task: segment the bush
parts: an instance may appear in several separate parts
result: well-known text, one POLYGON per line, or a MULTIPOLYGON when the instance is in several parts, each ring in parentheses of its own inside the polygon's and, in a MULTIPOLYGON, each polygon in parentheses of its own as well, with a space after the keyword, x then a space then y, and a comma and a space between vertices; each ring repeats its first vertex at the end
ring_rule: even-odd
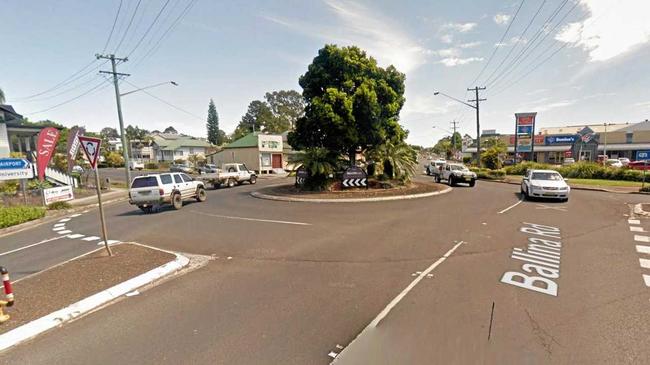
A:
POLYGON ((145 164, 144 165, 145 169, 156 170, 160 167, 159 166, 157 163, 153 162, 149 162, 145 164))
POLYGON ((0 228, 3 228, 12 226, 43 217, 45 214, 45 209, 41 207, 25 206, 16 206, 12 207, 0 207, 0 228))
POLYGON ((551 169, 550 165, 533 162, 527 162, 522 162, 515 165, 509 166, 505 168, 505 173, 509 175, 524 175, 527 170, 532 169, 551 169))
POLYGON ((0 184, 0 193, 3 193, 11 195, 15 194, 18 190, 19 186, 19 182, 16 180, 11 180, 7 181, 4 181, 6 182, 0 184))
POLYGON ((164 169, 169 169, 170 165, 170 163, 168 162, 159 162, 158 164, 158 168, 161 169, 166 170, 164 169))
POLYGON ((505 177, 506 173, 504 169, 493 170, 486 168, 480 168, 482 169, 475 168, 471 168, 470 170, 476 173, 478 178, 480 179, 497 180, 501 179, 505 177))
POLYGON ((105 162, 108 167, 124 167, 124 159, 122 155, 117 152, 110 152, 105 155, 105 162))
POLYGON ((72 207, 71 206, 68 202, 64 201, 58 201, 60 202, 55 202, 48 205, 47 208, 49 210, 60 210, 69 209, 72 207))
POLYGON ((469 164, 472 160, 472 158, 470 157, 463 157, 462 162, 463 160, 463 164, 469 164))

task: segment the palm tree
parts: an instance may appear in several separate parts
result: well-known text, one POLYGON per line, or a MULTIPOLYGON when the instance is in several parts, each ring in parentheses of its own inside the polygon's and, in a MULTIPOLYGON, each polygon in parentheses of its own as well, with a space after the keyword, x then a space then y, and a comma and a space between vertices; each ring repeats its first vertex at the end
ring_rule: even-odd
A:
POLYGON ((5 102, 5 95, 2 89, 0 87, 0 104, 4 104, 5 102))
POLYGON ((385 143, 374 147, 366 153, 369 159, 374 161, 379 162, 383 165, 383 172, 390 178, 397 178, 401 180, 408 181, 416 173, 417 165, 417 153, 409 146, 403 142, 399 142, 396 144, 391 141, 386 141, 385 143))
POLYGON ((308 188, 315 190, 321 190, 327 187, 330 176, 336 172, 340 157, 337 153, 328 150, 324 148, 309 148, 291 157, 291 161, 293 164, 302 166, 307 170, 309 177, 304 185, 308 188))

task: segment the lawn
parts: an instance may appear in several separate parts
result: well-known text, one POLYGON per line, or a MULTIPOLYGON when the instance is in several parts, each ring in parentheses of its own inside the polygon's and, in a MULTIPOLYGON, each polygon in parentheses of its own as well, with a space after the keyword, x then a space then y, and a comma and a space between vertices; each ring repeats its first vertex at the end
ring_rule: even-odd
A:
MULTIPOLYGON (((642 187, 642 182, 618 180, 589 179, 568 178, 568 182, 570 186, 577 185, 599 186, 616 187, 642 187)), ((514 181, 521 181, 522 176, 507 175, 507 180, 514 181)), ((650 182, 650 175, 649 180, 650 182)))

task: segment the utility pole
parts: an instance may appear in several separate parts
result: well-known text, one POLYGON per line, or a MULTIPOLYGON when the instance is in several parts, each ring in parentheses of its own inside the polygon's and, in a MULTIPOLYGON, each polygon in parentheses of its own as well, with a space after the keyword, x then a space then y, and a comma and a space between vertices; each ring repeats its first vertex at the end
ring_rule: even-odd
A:
POLYGON ((488 99, 483 99, 479 98, 479 91, 486 90, 486 87, 480 87, 476 86, 475 88, 468 88, 467 91, 475 91, 475 99, 469 100, 467 102, 475 102, 476 118, 477 140, 477 166, 481 169, 481 148, 480 125, 480 118, 479 109, 481 101, 485 101, 488 99))
POLYGON ((455 136, 457 131, 457 125, 460 123, 455 120, 451 121, 453 133, 452 136, 452 150, 454 151, 454 155, 457 152, 455 136))
POLYGON ((131 74, 119 73, 116 70, 116 60, 124 62, 128 61, 128 58, 116 58, 114 54, 102 55, 96 53, 96 59, 110 59, 112 66, 112 72, 108 71, 100 71, 100 73, 113 74, 113 79, 115 91, 117 108, 122 146, 127 187, 130 186, 131 180, 129 166, 128 143, 125 132, 122 112, 121 107, 121 102, 118 81, 118 76, 128 77, 131 74))

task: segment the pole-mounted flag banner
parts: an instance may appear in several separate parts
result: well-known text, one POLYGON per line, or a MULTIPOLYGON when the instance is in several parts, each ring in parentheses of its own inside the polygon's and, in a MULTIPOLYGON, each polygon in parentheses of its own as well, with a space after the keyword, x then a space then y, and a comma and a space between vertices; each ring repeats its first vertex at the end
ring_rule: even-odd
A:
POLYGON ((67 164, 67 170, 69 174, 71 172, 74 165, 79 148, 80 144, 78 138, 79 136, 83 135, 85 129, 77 127, 73 127, 68 133, 67 148, 66 147, 67 154, 67 164))
POLYGON ((38 136, 37 147, 37 168, 39 180, 44 181, 45 169, 52 157, 57 143, 60 137, 60 131, 52 126, 42 129, 38 136))

